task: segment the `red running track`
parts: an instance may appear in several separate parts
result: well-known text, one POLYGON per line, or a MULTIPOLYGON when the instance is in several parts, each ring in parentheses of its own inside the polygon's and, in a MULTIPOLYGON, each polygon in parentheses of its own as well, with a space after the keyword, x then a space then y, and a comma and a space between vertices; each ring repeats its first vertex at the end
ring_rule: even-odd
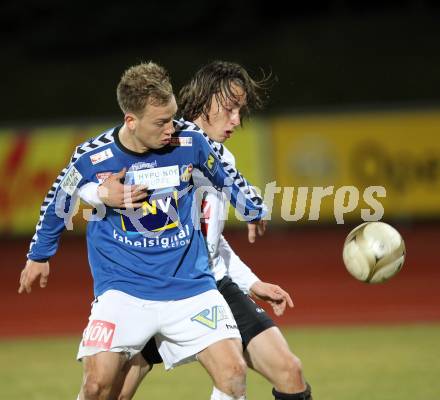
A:
MULTIPOLYGON (((329 228, 300 228, 293 230, 270 231, 254 245, 247 244, 246 231, 232 231, 226 235, 237 252, 254 270, 262 279, 279 284, 293 295, 295 307, 277 321, 283 325, 385 324, 428 322, 440 323, 440 272, 439 263, 434 251, 440 242, 440 228, 434 224, 398 227, 405 238, 408 256, 401 272, 387 283, 379 285, 368 285, 356 281, 346 272, 341 260, 342 244, 349 229, 345 227, 329 228)), ((2 321, 0 325, 0 337, 70 334, 80 335, 86 324, 93 298, 91 277, 88 268, 85 241, 80 237, 64 237, 58 254, 51 260, 51 272, 48 287, 43 290, 35 286, 31 295, 17 295, 19 273, 24 264, 28 240, 1 240, 2 253, 0 291, 1 295, 0 310, 2 321)))

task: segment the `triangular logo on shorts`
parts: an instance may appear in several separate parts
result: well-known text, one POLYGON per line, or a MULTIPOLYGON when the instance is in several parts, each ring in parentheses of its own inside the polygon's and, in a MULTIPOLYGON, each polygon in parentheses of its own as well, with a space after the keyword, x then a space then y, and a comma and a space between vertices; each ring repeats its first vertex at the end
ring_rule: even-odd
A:
POLYGON ((191 321, 195 321, 200 323, 212 329, 216 329, 217 328, 218 316, 218 307, 220 306, 213 306, 211 310, 211 317, 209 317, 210 311, 209 309, 205 309, 193 317, 192 316, 191 321))

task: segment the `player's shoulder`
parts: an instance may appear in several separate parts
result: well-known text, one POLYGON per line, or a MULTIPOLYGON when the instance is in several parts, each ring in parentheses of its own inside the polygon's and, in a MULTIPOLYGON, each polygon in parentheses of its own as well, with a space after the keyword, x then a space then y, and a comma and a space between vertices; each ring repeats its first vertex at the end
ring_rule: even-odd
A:
POLYGON ((220 159, 226 161, 230 163, 231 159, 235 164, 235 159, 231 152, 227 151, 228 154, 225 159, 225 148, 223 144, 214 141, 198 126, 195 123, 181 119, 177 121, 174 121, 174 125, 176 133, 176 136, 184 137, 189 136, 193 138, 192 141, 198 144, 201 143, 207 143, 211 149, 212 152, 220 159))
POLYGON ((224 145, 222 143, 223 152, 222 159, 235 166, 235 157, 231 151, 224 145))
POLYGON ((198 142, 201 138, 201 135, 204 133, 202 129, 192 122, 187 121, 183 119, 178 120, 173 120, 174 124, 175 132, 173 135, 171 144, 178 145, 188 145, 188 143, 198 142), (185 138, 192 138, 190 139, 183 139, 185 138))
POLYGON ((73 164, 86 162, 87 164, 91 163, 93 165, 110 158, 114 156, 111 148, 114 144, 114 132, 116 128, 114 127, 103 132, 96 136, 91 138, 80 144, 75 148, 71 161, 73 164))

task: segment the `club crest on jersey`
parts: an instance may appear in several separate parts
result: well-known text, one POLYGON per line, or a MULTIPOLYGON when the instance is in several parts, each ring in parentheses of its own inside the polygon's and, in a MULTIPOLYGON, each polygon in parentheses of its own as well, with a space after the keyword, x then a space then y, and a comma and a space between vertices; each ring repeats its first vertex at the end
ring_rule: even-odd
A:
POLYGON ((216 173, 218 166, 218 160, 213 153, 209 153, 208 157, 204 164, 210 174, 213 175, 216 173))
POLYGON ((107 149, 102 151, 95 154, 90 155, 90 159, 93 165, 95 165, 105 160, 113 157, 113 154, 111 149, 109 148, 107 149))
POLYGON ((138 213, 131 218, 136 218, 136 223, 131 219, 129 215, 121 214, 121 224, 122 230, 128 233, 158 232, 175 228, 179 226, 180 221, 178 213, 178 192, 174 190, 175 191, 157 191, 148 197, 142 204, 140 217, 138 217, 138 213))
POLYGON ((187 147, 192 146, 192 137, 171 137, 170 146, 178 146, 187 147))
POLYGON ((191 164, 187 165, 185 165, 181 166, 180 171, 181 172, 180 176, 180 180, 183 182, 188 182, 191 178, 193 169, 193 165, 191 164))
POLYGON ((205 309, 196 315, 191 318, 191 320, 199 323, 211 329, 216 329, 219 321, 224 320, 230 318, 228 313, 224 307, 216 305, 211 308, 211 310, 205 309))

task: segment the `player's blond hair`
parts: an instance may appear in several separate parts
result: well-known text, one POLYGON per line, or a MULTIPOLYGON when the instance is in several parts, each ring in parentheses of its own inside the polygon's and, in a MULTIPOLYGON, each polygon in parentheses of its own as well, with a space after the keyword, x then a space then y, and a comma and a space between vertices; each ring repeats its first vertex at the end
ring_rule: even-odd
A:
POLYGON ((120 107, 124 114, 130 112, 139 116, 142 115, 147 104, 158 106, 167 105, 173 95, 173 91, 169 76, 166 70, 161 66, 150 61, 133 66, 127 69, 123 74, 117 88, 117 99, 120 107))

